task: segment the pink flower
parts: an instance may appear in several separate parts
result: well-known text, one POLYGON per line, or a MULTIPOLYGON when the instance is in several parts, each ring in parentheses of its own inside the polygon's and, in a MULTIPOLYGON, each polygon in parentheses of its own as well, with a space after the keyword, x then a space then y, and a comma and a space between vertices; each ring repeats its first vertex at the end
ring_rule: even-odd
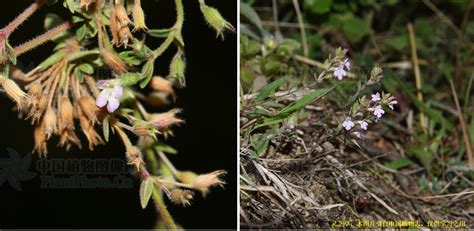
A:
POLYGON ((345 70, 344 71, 344 67, 345 66, 341 65, 334 71, 334 75, 338 80, 342 80, 345 75, 347 74, 345 70))
POLYGON ((123 87, 114 80, 100 80, 102 81, 98 81, 96 85, 98 89, 102 90, 96 100, 96 106, 103 108, 106 104, 107 106, 107 111, 110 113, 114 112, 119 106, 120 104, 120 98, 123 94, 123 87))
POLYGON ((374 110, 374 115, 378 118, 376 119, 380 119, 385 112, 380 105, 379 105, 375 107, 374 110))
POLYGON ((352 122, 350 117, 346 117, 344 123, 343 121, 342 125, 347 131, 351 129, 353 126, 354 128, 354 123, 352 122))
POLYGON ((375 94, 373 94, 371 95, 372 99, 373 102, 377 102, 377 101, 381 100, 380 95, 380 93, 378 92, 375 94))
POLYGON ((367 130, 368 126, 368 123, 366 121, 362 120, 360 121, 358 121, 358 122, 360 126, 363 130, 367 130))
POLYGON ((394 110, 394 105, 398 103, 395 99, 394 101, 391 101, 388 105, 390 109, 394 110))

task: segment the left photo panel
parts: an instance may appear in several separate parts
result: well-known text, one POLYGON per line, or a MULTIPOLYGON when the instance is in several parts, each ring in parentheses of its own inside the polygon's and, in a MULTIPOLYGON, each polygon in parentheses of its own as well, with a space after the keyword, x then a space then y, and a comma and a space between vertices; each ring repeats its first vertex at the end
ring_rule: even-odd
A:
POLYGON ((132 0, 20 0, 4 5, 0 20, 0 119, 2 123, 0 139, 0 228, 119 228, 142 229, 237 228, 237 106, 237 33, 237 1, 200 0, 190 1, 180 0, 158 1, 132 0))

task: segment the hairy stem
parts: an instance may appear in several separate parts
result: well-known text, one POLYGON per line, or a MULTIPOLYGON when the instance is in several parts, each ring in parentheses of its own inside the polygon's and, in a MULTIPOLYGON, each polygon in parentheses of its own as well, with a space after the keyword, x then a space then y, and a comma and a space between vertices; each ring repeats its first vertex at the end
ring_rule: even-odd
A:
POLYGON ((161 193, 160 195, 160 190, 157 185, 154 189, 152 195, 156 205, 159 213, 168 229, 172 230, 176 230, 176 226, 173 219, 168 211, 164 202, 161 193))
POLYGON ((177 16, 177 20, 173 27, 173 31, 171 32, 170 33, 166 39, 157 49, 153 51, 151 58, 155 59, 161 55, 172 43, 176 37, 176 36, 180 35, 183 26, 184 20, 184 11, 183 7, 182 0, 175 0, 177 16))
POLYGON ((37 0, 26 9, 11 22, 1 30, 3 33, 7 35, 7 37, 14 31, 25 21, 35 12, 39 9, 39 7, 45 2, 42 0, 37 0))
POLYGON ((26 42, 14 48, 16 56, 17 55, 18 56, 27 52, 41 45, 50 40, 57 35, 71 28, 71 24, 68 22, 64 22, 66 23, 61 24, 50 30, 41 35, 37 36, 37 37, 26 42))

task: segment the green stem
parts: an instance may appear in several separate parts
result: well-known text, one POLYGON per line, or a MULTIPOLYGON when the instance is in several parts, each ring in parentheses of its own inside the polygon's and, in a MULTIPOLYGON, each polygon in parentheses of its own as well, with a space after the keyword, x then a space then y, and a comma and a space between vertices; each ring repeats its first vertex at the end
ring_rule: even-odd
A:
POLYGON ((176 226, 173 219, 168 211, 160 193, 159 192, 160 190, 156 185, 153 191, 153 195, 152 195, 156 205, 159 213, 168 229, 172 230, 176 230, 176 226))
POLYGON ((164 42, 157 49, 153 51, 151 58, 155 59, 161 55, 172 43, 176 37, 176 36, 180 36, 184 21, 184 10, 182 2, 182 0, 175 0, 177 16, 177 20, 173 27, 173 29, 168 36, 164 42))
POLYGON ((150 169, 151 174, 154 175, 158 175, 158 162, 154 152, 150 149, 147 149, 145 153, 146 153, 146 156, 149 163, 150 169))
POLYGON ((71 28, 71 24, 68 22, 66 22, 48 31, 41 35, 37 36, 37 37, 18 46, 14 48, 16 56, 17 55, 18 56, 27 52, 28 51, 33 49, 39 46, 53 38, 55 36, 71 28))

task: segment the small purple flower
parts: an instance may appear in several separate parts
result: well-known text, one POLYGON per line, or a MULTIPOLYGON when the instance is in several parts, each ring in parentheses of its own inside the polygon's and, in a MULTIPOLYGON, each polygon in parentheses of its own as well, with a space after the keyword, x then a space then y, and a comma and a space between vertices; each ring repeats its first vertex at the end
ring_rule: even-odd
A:
POLYGON ((342 80, 345 75, 347 74, 345 70, 344 71, 344 67, 345 66, 341 65, 334 71, 334 75, 338 80, 342 80))
POLYGON ((350 70, 350 65, 351 65, 347 58, 343 61, 342 60, 341 66, 342 64, 345 68, 346 67, 347 70, 350 70))
POLYGON ((395 99, 394 101, 391 101, 388 105, 390 109, 394 110, 394 105, 398 103, 395 99))
POLYGON ((362 139, 363 137, 363 136, 362 132, 357 131, 353 133, 358 139, 362 139))
POLYGON ((120 98, 123 94, 123 88, 120 84, 113 80, 100 80, 102 81, 98 81, 96 85, 98 89, 102 90, 96 100, 96 105, 101 108, 107 105, 107 111, 110 113, 114 112, 119 106, 120 104, 120 98))
POLYGON ((374 111, 374 115, 378 118, 376 119, 380 119, 385 112, 379 104, 378 106, 377 106, 373 109, 374 111))
POLYGON ((368 126, 368 123, 366 121, 362 120, 357 122, 359 123, 360 126, 362 128, 360 129, 367 130, 368 126))
POLYGON ((351 129, 353 126, 354 128, 354 123, 352 122, 350 117, 346 117, 344 123, 343 121, 342 125, 347 131, 351 129))
POLYGON ((378 93, 377 91, 376 93, 371 95, 372 99, 373 102, 377 102, 377 101, 381 100, 380 95, 379 91, 378 93))

